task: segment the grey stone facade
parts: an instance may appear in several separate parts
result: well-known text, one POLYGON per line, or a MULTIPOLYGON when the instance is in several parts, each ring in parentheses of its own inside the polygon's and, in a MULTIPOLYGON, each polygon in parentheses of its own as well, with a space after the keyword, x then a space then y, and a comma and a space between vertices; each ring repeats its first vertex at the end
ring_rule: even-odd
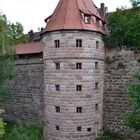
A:
POLYGON ((44 116, 45 125, 44 132, 44 136, 45 140, 94 140, 96 137, 102 130, 103 122, 102 124, 103 108, 103 89, 104 59, 105 55, 104 50, 104 45, 102 39, 102 35, 94 32, 74 31, 61 31, 57 32, 47 33, 43 38, 43 42, 45 43, 44 54, 44 78, 45 82, 44 105, 45 103, 44 116), (78 39, 82 40, 82 47, 76 47, 76 40, 78 39), (55 48, 55 40, 60 40, 60 48, 55 48), (81 69, 76 69, 76 64, 81 62, 81 69), (56 63, 60 63, 60 69, 56 69, 56 63), (81 111, 77 111, 79 106, 81 111), (97 41, 99 46, 96 48, 97 41), (98 63, 97 65, 94 63, 98 63))
POLYGON ((127 56, 128 58, 129 50, 127 53, 127 51, 123 53, 126 55, 122 60, 122 58, 119 54, 119 60, 114 61, 112 64, 108 64, 106 63, 105 67, 104 86, 104 93, 103 118, 104 128, 107 129, 124 136, 124 135, 131 139, 136 139, 138 140, 137 135, 125 125, 124 118, 125 120, 125 114, 130 111, 131 111, 131 109, 128 98, 128 94, 126 90, 126 86, 131 83, 136 82, 134 78, 133 79, 133 74, 140 71, 140 63, 139 63, 135 60, 134 60, 133 56, 130 55, 129 59, 125 57, 127 56), (118 67, 120 63, 121 61, 121 64, 125 66, 126 67, 118 67))
POLYGON ((0 101, 0 107, 4 109, 5 111, 4 118, 9 121, 20 122, 26 122, 30 123, 35 124, 41 123, 43 119, 43 86, 44 88, 43 82, 44 84, 43 77, 43 63, 42 58, 35 57, 31 58, 28 58, 28 59, 24 57, 24 58, 21 59, 21 58, 15 61, 15 75, 12 81, 8 81, 7 83, 10 88, 12 92, 12 97, 10 97, 10 99, 2 101, 0 101))

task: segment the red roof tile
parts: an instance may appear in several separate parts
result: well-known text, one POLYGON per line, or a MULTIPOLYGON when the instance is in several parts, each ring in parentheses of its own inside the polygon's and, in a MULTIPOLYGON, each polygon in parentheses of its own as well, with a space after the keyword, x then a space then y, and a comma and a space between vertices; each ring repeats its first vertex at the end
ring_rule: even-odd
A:
POLYGON ((101 27, 99 28, 93 21, 93 16, 97 18, 97 19, 102 21, 103 22, 104 22, 99 13, 97 8, 93 2, 92 0, 60 0, 54 12, 51 17, 46 19, 46 23, 48 19, 48 22, 45 29, 43 33, 51 31, 60 30, 78 29, 83 30, 88 30, 93 31, 100 32, 104 34, 106 34, 106 31, 101 27), (82 14, 87 14, 91 16, 91 20, 90 24, 86 24, 83 19, 82 14))
POLYGON ((39 53, 43 52, 43 45, 44 47, 43 43, 39 42, 37 43, 30 43, 26 44, 18 45, 15 46, 16 50, 16 54, 18 55, 25 54, 32 54, 39 53))

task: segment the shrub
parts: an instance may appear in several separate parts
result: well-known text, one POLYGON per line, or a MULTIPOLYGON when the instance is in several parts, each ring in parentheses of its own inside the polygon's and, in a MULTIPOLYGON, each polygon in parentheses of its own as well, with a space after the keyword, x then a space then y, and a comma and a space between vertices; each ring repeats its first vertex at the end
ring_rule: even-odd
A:
MULTIPOLYGON (((5 129, 4 129, 6 124, 4 122, 2 118, 0 118, 0 137, 2 137, 5 133, 5 129)), ((3 111, 5 110, 0 109, 0 116, 1 114, 1 113, 5 112, 3 111)))
POLYGON ((7 133, 2 140, 42 140, 42 130, 41 128, 37 128, 21 124, 17 124, 13 125, 12 126, 10 125, 8 126, 7 130, 6 134, 7 133))

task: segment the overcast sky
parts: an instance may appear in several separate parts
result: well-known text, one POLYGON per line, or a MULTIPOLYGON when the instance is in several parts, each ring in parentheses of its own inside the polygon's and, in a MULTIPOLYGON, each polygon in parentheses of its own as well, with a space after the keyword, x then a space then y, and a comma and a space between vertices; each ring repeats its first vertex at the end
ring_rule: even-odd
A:
MULTIPOLYGON (((23 26, 26 34, 29 30, 33 29, 34 31, 38 31, 38 28, 41 27, 45 27, 45 24, 44 19, 50 15, 51 15, 55 8, 58 3, 59 0, 0 0, 0 11, 2 11, 7 17, 9 21, 14 22, 19 21, 23 26)), ((104 4, 108 7, 108 11, 115 11, 116 7, 127 6, 129 9, 130 5, 129 0, 94 0, 95 5, 98 7, 100 7, 100 3, 106 3, 104 4)))

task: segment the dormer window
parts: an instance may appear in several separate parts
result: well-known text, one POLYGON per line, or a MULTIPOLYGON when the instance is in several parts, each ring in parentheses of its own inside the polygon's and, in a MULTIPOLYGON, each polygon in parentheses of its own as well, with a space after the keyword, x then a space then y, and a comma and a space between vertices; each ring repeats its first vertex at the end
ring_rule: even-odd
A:
POLYGON ((88 15, 84 15, 84 21, 86 24, 90 24, 90 16, 88 15))
POLYGON ((100 22, 99 24, 99 19, 96 19, 96 24, 99 28, 100 22))
POLYGON ((103 24, 101 20, 99 20, 99 23, 102 28, 103 24))
POLYGON ((93 21, 96 25, 96 18, 97 17, 93 16, 93 21))
POLYGON ((102 26, 105 31, 106 28, 106 23, 102 23, 104 24, 102 26))

